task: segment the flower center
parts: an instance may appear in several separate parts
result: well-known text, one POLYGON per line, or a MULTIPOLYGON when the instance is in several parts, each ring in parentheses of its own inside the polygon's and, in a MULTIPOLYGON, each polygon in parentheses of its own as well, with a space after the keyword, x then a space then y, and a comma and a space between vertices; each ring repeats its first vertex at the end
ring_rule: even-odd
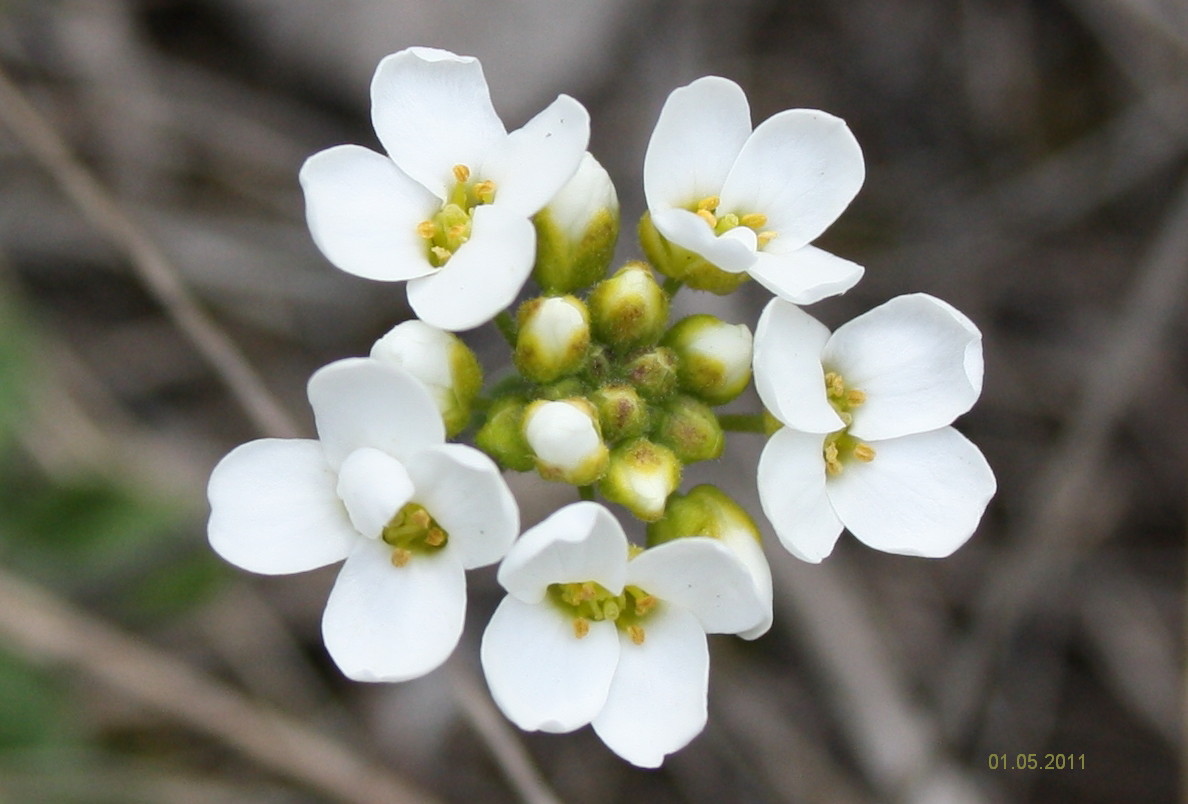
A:
POLYGON ((844 380, 840 374, 830 371, 825 374, 825 382, 827 399, 844 423, 845 427, 826 436, 824 441, 823 452, 827 472, 831 477, 842 474, 844 462, 854 459, 864 462, 871 462, 875 457, 875 450, 867 444, 850 435, 848 431, 853 419, 852 411, 864 403, 866 398, 865 393, 857 389, 847 388, 844 380))
POLYGON ((402 507, 385 527, 381 535, 382 540, 393 547, 391 562, 396 567, 405 567, 416 553, 430 554, 444 547, 448 540, 448 534, 427 511, 424 507, 416 503, 409 503, 402 507))
POLYGON ((719 213, 720 200, 718 196, 709 196, 698 201, 691 210, 706 222, 709 227, 719 236, 732 229, 741 226, 753 229, 757 236, 757 248, 763 248, 778 235, 776 231, 763 229, 767 222, 767 216, 761 213, 755 212, 739 215, 733 212, 719 213))
POLYGON ((471 170, 465 165, 458 164, 453 167, 454 184, 449 190, 441 209, 430 218, 418 224, 416 228, 417 234, 426 241, 430 263, 435 267, 442 267, 457 250, 470 238, 474 208, 480 205, 492 203, 495 197, 496 187, 492 180, 471 181, 471 170))
POLYGON ((637 587, 628 585, 620 595, 613 595, 598 583, 592 581, 550 584, 546 593, 550 600, 572 618, 575 637, 581 639, 588 634, 591 621, 612 621, 620 631, 627 633, 633 644, 640 645, 645 641, 645 632, 641 623, 654 611, 660 601, 637 587))

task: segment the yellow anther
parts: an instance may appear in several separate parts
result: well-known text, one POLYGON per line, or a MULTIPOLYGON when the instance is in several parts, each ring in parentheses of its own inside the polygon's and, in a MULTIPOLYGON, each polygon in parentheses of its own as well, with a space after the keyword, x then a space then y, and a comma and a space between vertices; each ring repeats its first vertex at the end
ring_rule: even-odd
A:
POLYGON ((826 466, 827 473, 832 476, 838 476, 842 471, 842 465, 838 456, 838 449, 835 442, 830 441, 825 444, 823 452, 826 466))
POLYGON ((475 196, 479 203, 486 204, 492 203, 494 199, 496 186, 494 182, 490 180, 485 180, 474 184, 473 191, 475 196))
POLYGON ((579 639, 584 638, 589 632, 590 626, 589 621, 584 618, 578 617, 573 620, 573 626, 575 637, 579 639))
POLYGON ((445 248, 436 245, 429 248, 430 249, 431 256, 436 259, 436 266, 439 267, 447 262, 452 256, 452 252, 445 248))
POLYGON ((760 213, 749 213, 741 216, 739 220, 741 225, 754 229, 759 229, 767 224, 767 215, 760 213))
POLYGON ((874 449, 865 443, 858 443, 853 449, 853 454, 858 460, 869 463, 874 460, 876 454, 874 449))
POLYGON ((840 397, 845 391, 844 381, 840 374, 831 371, 826 373, 824 378, 827 391, 830 396, 840 397))
POLYGON ((757 238, 757 244, 760 249, 765 246, 778 236, 778 232, 771 230, 767 230, 758 233, 757 238))
POLYGON ((404 548, 395 548, 392 552, 390 559, 393 566, 400 568, 405 567, 410 561, 412 557, 412 552, 404 548))
POLYGON ((853 421, 853 417, 851 413, 846 411, 838 411, 837 414, 847 428, 851 425, 853 421))
POLYGON ((697 216, 704 220, 710 227, 712 229, 716 227, 718 222, 713 213, 706 209, 699 209, 696 212, 697 216))
POLYGON ((644 595, 636 598, 634 602, 635 612, 637 616, 641 616, 645 615, 653 609, 658 604, 658 599, 651 595, 644 595))
POLYGON ((638 645, 642 645, 645 640, 645 631, 640 625, 632 625, 627 628, 627 632, 633 644, 638 645))
POLYGON ((458 240, 464 242, 468 237, 468 224, 458 224, 450 227, 447 231, 447 236, 452 239, 458 240))
POLYGON ((421 237, 427 240, 433 239, 437 232, 437 227, 431 220, 425 220, 418 224, 416 228, 417 234, 421 237))
POLYGON ((858 406, 864 403, 866 399, 866 395, 863 391, 856 389, 851 389, 846 392, 846 402, 852 407, 858 406))
POLYGON ((468 181, 470 176, 470 170, 467 165, 459 164, 454 165, 452 170, 455 180, 460 183, 464 183, 468 181))
POLYGON ((445 543, 447 535, 444 530, 439 527, 430 527, 425 537, 425 543, 430 546, 437 547, 441 546, 445 543))
POLYGON ((715 209, 719 206, 720 200, 719 196, 709 196, 699 201, 696 206, 697 211, 711 211, 715 209))

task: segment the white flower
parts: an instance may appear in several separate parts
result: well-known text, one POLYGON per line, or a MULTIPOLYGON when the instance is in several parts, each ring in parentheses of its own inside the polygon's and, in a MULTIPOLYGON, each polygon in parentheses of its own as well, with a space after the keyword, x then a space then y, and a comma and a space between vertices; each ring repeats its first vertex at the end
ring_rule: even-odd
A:
POLYGON ((946 303, 922 293, 897 297, 840 327, 834 334, 794 305, 775 299, 762 312, 755 335, 755 385, 766 408, 784 425, 765 446, 757 469, 761 505, 785 547, 805 561, 818 562, 830 554, 844 526, 868 546, 887 552, 932 557, 947 557, 971 536, 996 488, 995 477, 978 448, 948 424, 971 407, 981 393, 983 370, 981 334, 969 319, 946 303))
POLYGON ((530 219, 573 175, 585 151, 589 133, 588 113, 576 100, 563 95, 519 130, 508 134, 493 108, 481 66, 476 59, 430 48, 411 48, 386 57, 378 66, 371 88, 373 125, 388 156, 354 145, 337 146, 311 156, 300 171, 311 235, 326 257, 340 269, 365 278, 392 281, 408 280, 408 300, 419 317, 438 328, 456 331, 480 326, 512 302, 533 268, 536 235, 530 219))
POLYGON ((472 405, 482 386, 482 371, 476 356, 456 335, 414 319, 398 324, 374 344, 370 352, 372 358, 401 367, 422 383, 430 393, 442 415, 448 435, 457 434, 468 424, 472 405))
POLYGON ((208 492, 211 508, 208 533, 212 547, 229 562, 256 573, 279 574, 305 571, 346 559, 328 600, 322 623, 324 642, 333 659, 347 676, 360 681, 402 681, 423 675, 441 664, 454 649, 462 629, 466 598, 464 570, 495 563, 507 550, 519 530, 518 508, 497 467, 487 456, 465 445, 444 443, 443 421, 427 390, 405 370, 370 358, 353 358, 326 365, 312 376, 307 389, 320 439, 261 439, 242 445, 225 456, 212 472, 208 492))
POLYGON ((596 411, 587 401, 580 399, 558 401, 538 400, 529 405, 524 416, 524 436, 535 457, 538 472, 547 479, 581 485, 590 484, 603 475, 609 459, 609 452, 599 433, 596 411))
POLYGON ((702 537, 679 539, 645 551, 628 561, 628 542, 618 521, 599 504, 584 502, 564 507, 523 535, 500 566, 499 581, 509 593, 496 610, 482 639, 481 660, 493 697, 504 713, 522 729, 566 733, 589 723, 609 748, 636 766, 655 767, 698 734, 706 722, 708 671, 707 633, 735 633, 753 628, 767 615, 746 568, 722 542, 702 537))
POLYGON ((653 224, 664 237, 731 274, 745 271, 777 296, 801 305, 849 290, 862 276, 862 267, 809 245, 839 216, 860 189, 865 175, 862 152, 844 121, 824 112, 799 108, 775 114, 752 131, 748 102, 740 86, 724 78, 710 75, 672 92, 664 106, 645 155, 644 176, 645 192, 653 224))

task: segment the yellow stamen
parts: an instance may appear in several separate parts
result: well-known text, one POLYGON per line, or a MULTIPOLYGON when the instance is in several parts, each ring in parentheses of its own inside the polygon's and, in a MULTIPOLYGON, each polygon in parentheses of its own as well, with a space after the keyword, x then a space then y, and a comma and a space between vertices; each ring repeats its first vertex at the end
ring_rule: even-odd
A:
POLYGON ((465 183, 470 178, 470 170, 466 165, 460 164, 456 164, 453 168, 453 174, 456 181, 460 183, 465 183))
POLYGON ((645 631, 640 625, 632 625, 627 628, 627 632, 633 644, 638 645, 642 645, 645 640, 645 631))
POLYGON ((757 245, 761 248, 765 246, 770 242, 777 237, 778 233, 775 231, 767 230, 760 232, 757 236, 757 245))
POLYGON ((494 182, 490 180, 485 180, 475 184, 473 188, 474 195, 479 202, 485 204, 493 203, 496 187, 494 182))
POLYGON ((836 476, 842 473, 842 465, 838 457, 838 449, 836 443, 831 441, 825 445, 823 450, 827 473, 832 476, 836 476))
POLYGON ((430 527, 425 537, 425 543, 430 546, 435 547, 440 547, 445 543, 447 535, 444 530, 439 527, 430 527))
POLYGON ((867 444, 863 443, 859 443, 854 447, 853 452, 854 456, 859 460, 865 462, 870 462, 874 460, 876 454, 874 449, 867 444))
POLYGON ((710 211, 716 209, 720 202, 720 198, 717 196, 709 196, 699 201, 696 206, 698 211, 710 211))
POLYGON ((467 239, 467 224, 459 224, 449 228, 447 231, 447 235, 449 238, 459 240, 463 242, 467 239))
POLYGON ((865 393, 863 391, 856 389, 851 389, 846 392, 846 400, 850 406, 858 406, 864 403, 866 399, 865 393))
POLYGON ((658 601, 653 595, 644 595, 635 599, 634 603, 636 615, 641 616, 645 615, 657 605, 658 601))
POLYGON ((575 637, 582 640, 589 632, 589 621, 584 618, 578 617, 573 620, 573 626, 575 637))
POLYGON ((718 222, 716 217, 708 210, 699 208, 696 212, 697 216, 704 220, 710 227, 712 229, 716 227, 718 222))
POLYGON ((416 228, 417 234, 421 237, 427 240, 431 240, 436 235, 437 229, 436 225, 431 220, 425 220, 418 224, 416 228))
POLYGON ((406 567, 412 558, 412 552, 404 548, 395 548, 392 552, 390 560, 393 565, 398 568, 406 567))
POLYGON ((437 259, 437 268, 446 263, 452 256, 452 252, 449 250, 439 246, 432 246, 430 249, 431 255, 437 259))
POLYGON ((767 224, 767 215, 760 213, 749 213, 740 216, 740 223, 744 226, 754 229, 759 229, 767 224))

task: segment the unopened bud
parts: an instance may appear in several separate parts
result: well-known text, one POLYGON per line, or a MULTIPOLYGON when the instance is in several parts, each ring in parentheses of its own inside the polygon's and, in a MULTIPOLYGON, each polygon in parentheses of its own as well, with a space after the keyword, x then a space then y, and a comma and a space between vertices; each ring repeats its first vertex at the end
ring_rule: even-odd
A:
POLYGON ((598 412, 603 437, 606 441, 613 444, 622 440, 639 436, 647 430, 650 419, 649 408, 633 387, 626 385, 613 385, 599 388, 589 397, 598 412))
POLYGON ((679 538, 696 537, 707 537, 719 540, 727 547, 747 570, 760 600, 766 603, 765 616, 749 629, 739 633, 743 638, 754 639, 766 632, 771 626, 772 582, 770 569, 762 549, 760 531, 746 510, 717 487, 710 485, 698 485, 684 495, 675 494, 669 499, 664 518, 647 526, 647 542, 649 547, 679 538))
POLYGON ((667 347, 658 347, 634 356, 624 367, 625 377, 644 397, 653 400, 662 399, 673 392, 677 383, 679 361, 675 352, 667 347))
POLYGON ((453 436, 465 428, 469 421, 473 403, 482 387, 482 373, 480 364, 472 351, 455 335, 414 319, 397 325, 373 345, 370 354, 372 358, 402 367, 425 385, 439 408, 448 436, 453 436))
POLYGON ((682 467, 676 455, 668 448, 643 438, 639 438, 622 445, 612 451, 608 468, 599 485, 600 492, 609 500, 624 505, 637 517, 645 521, 656 521, 664 515, 666 500, 679 485, 682 467))
POLYGON ((534 455, 537 470, 544 479, 580 485, 588 485, 598 480, 607 468, 609 453, 598 429, 597 414, 585 399, 569 399, 560 401, 538 400, 530 404, 524 414, 524 435, 534 455))
POLYGON ((605 169, 587 151, 573 177, 533 219, 537 234, 537 253, 533 276, 539 286, 548 293, 567 293, 591 286, 603 277, 612 260, 619 229, 619 205, 613 184, 605 169))
POLYGON ((590 343, 589 315, 584 303, 572 296, 553 296, 529 299, 520 306, 514 358, 517 367, 525 378, 538 383, 548 383, 579 371, 584 364, 590 343))
POLYGON ((504 398, 496 401, 488 412, 486 421, 475 435, 475 445, 495 460, 501 467, 518 471, 528 471, 534 468, 535 462, 531 449, 524 435, 524 417, 526 406, 524 400, 517 398, 504 398))
POLYGON ((629 262, 611 277, 598 284, 589 297, 590 316, 595 338, 620 352, 655 344, 663 332, 668 320, 668 297, 656 282, 649 267, 643 262, 629 262))
POLYGON ((681 281, 693 289, 709 291, 718 295, 725 295, 731 293, 750 277, 746 272, 731 273, 718 268, 700 256, 669 241, 655 227, 648 212, 641 219, 638 232, 642 249, 653 266, 664 275, 681 281))
POLYGON ((706 460, 715 459, 721 456, 725 443, 724 433, 715 412, 706 404, 688 395, 676 395, 666 402, 659 416, 659 423, 652 436, 659 443, 669 447, 683 464, 706 460))
POLYGON ((680 320, 666 334, 663 343, 674 350, 681 360, 678 371, 680 388, 714 405, 721 405, 737 397, 750 382, 753 347, 753 339, 750 330, 743 324, 731 325, 710 314, 695 314, 680 320))

